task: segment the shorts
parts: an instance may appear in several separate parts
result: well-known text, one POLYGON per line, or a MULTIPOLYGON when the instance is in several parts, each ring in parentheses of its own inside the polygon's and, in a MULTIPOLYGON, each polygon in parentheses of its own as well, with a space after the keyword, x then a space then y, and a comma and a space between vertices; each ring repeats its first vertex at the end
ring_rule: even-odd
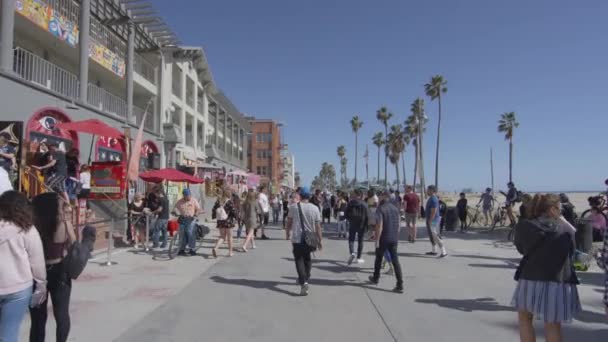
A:
POLYGON ((50 175, 45 179, 47 187, 58 193, 61 193, 66 192, 65 181, 66 181, 66 177, 55 173, 50 175))
POLYGON ((440 220, 436 220, 431 222, 430 227, 431 232, 435 234, 440 235, 440 220))
POLYGON ((492 209, 491 207, 484 207, 482 208, 485 215, 485 213, 491 213, 492 209))
POLYGON ((416 225, 417 217, 417 213, 405 213, 405 219, 406 225, 416 225))

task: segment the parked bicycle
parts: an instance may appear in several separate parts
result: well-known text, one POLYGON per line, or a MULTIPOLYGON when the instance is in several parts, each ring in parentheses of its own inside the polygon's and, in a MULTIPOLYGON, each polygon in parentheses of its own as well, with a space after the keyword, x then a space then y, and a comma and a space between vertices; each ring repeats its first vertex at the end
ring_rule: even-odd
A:
POLYGON ((507 214, 507 210, 506 205, 500 205, 502 206, 498 206, 493 216, 492 217, 492 224, 490 230, 491 231, 492 231, 498 226, 502 227, 506 226, 506 221, 508 217, 507 214))
POLYGON ((468 207, 467 210, 467 216, 466 227, 469 228, 473 226, 475 224, 479 224, 481 227, 481 218, 482 214, 480 210, 480 206, 478 205, 474 207, 468 207))
MULTIPOLYGON (((210 227, 200 224, 196 219, 194 230, 195 234, 196 244, 195 251, 197 251, 203 247, 204 237, 210 233, 210 227)), ((170 259, 174 259, 177 255, 179 251, 181 242, 182 233, 180 232, 181 228, 171 234, 173 234, 169 243, 168 251, 168 255, 170 259)))

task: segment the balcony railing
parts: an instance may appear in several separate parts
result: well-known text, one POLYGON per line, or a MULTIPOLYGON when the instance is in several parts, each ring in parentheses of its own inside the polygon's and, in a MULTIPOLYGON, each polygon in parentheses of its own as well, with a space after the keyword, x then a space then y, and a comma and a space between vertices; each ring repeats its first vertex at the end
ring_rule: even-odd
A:
MULTIPOLYGON (((151 106, 148 110, 144 124, 144 128, 149 130, 151 131, 155 131, 154 122, 154 116, 152 112, 151 111, 151 106)), ((135 115, 136 119, 136 124, 139 126, 143 117, 145 110, 139 107, 135 106, 133 106, 133 114, 135 115)))
POLYGON ((155 73, 156 75, 155 67, 141 56, 135 53, 134 62, 134 70, 144 78, 153 84, 155 84, 155 73))
POLYGON ((199 99, 198 101, 197 99, 197 112, 202 115, 204 115, 203 101, 199 99))
MULTIPOLYGON (((18 47, 14 49, 14 65, 13 70, 20 78, 48 89, 55 93, 74 99, 79 99, 79 82, 77 76, 38 56, 24 49, 18 47)), ((87 87, 87 103, 95 107, 104 112, 109 113, 124 119, 127 115, 127 104, 124 99, 107 91, 93 84, 89 83, 87 87)), ((152 111, 147 117, 144 128, 154 131, 154 115, 152 111)), ((141 120, 143 113, 142 109, 134 106, 134 110, 137 120, 141 120), (140 113, 139 118, 136 113, 140 113)))

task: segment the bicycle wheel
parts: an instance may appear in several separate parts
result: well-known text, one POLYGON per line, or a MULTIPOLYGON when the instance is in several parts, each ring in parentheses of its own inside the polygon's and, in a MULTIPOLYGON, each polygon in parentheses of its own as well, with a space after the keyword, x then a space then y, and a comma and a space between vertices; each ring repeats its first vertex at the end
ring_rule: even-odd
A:
POLYGON ((170 241, 168 251, 168 255, 170 259, 172 259, 176 257, 179 251, 179 243, 180 245, 179 236, 179 231, 176 231, 170 241))
POLYGON ((500 218, 499 214, 496 213, 493 217, 492 220, 492 224, 490 230, 491 231, 493 231, 496 227, 498 224, 500 220, 500 218))

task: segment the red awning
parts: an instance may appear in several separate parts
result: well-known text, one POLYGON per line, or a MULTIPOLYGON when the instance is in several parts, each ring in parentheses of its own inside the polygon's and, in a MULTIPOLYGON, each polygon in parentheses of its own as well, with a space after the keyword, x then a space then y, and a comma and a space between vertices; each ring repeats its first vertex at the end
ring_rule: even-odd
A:
POLYGON ((101 121, 97 119, 87 119, 87 120, 72 122, 60 123, 55 126, 61 129, 74 131, 76 132, 87 133, 98 136, 105 136, 103 137, 122 139, 124 134, 117 129, 108 125, 101 121))
POLYGON ((204 182, 204 180, 200 178, 190 175, 174 169, 164 168, 166 169, 153 170, 139 174, 139 178, 147 182, 156 183, 160 183, 164 181, 185 182, 192 184, 200 184, 204 182))

